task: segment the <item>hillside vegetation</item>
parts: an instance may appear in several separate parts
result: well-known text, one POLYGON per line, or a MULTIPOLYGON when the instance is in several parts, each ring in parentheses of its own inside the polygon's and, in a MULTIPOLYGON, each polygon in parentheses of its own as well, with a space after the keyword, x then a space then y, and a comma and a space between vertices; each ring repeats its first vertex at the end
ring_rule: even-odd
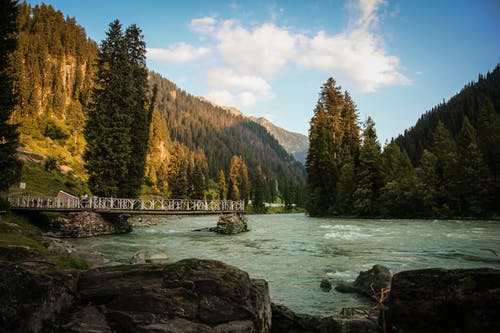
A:
MULTIPOLYGON (((223 171, 228 181, 233 156, 241 156, 247 167, 250 181, 249 200, 252 194, 252 184, 257 167, 261 165, 265 183, 265 201, 273 201, 287 190, 293 188, 295 201, 300 200, 298 194, 305 181, 305 169, 278 142, 265 128, 245 117, 234 114, 189 94, 178 88, 175 84, 155 73, 150 72, 148 79, 151 87, 157 83, 158 93, 151 126, 143 195, 172 195, 171 183, 181 177, 186 177, 188 186, 192 186, 196 177, 202 180, 205 195, 218 192, 217 184, 219 171, 223 171), (187 174, 178 175, 181 168, 187 170, 187 174)), ((43 155, 55 162, 56 166, 71 176, 84 181, 88 179, 82 158, 86 143, 83 134, 95 77, 95 64, 98 48, 95 42, 86 37, 84 29, 76 23, 74 18, 64 18, 63 14, 52 7, 43 4, 32 7, 24 3, 19 5, 19 47, 14 56, 15 90, 20 98, 11 119, 20 124, 20 140, 23 148, 43 155)))

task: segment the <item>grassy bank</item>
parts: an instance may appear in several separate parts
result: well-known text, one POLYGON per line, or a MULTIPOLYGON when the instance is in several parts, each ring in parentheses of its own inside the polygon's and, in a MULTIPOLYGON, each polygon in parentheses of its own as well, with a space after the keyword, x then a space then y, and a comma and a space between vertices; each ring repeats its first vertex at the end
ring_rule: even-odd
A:
POLYGON ((16 262, 20 263, 30 261, 43 261, 51 264, 55 268, 85 269, 89 267, 84 260, 67 255, 63 255, 52 252, 47 248, 47 244, 43 236, 42 231, 50 217, 42 215, 34 215, 26 216, 10 212, 0 217, 0 261, 16 262))

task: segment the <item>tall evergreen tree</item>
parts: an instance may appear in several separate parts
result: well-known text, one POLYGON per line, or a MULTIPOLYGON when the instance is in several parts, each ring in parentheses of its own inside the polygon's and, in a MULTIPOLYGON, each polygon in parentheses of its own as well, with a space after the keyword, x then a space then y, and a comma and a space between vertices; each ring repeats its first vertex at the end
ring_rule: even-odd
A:
POLYGON ((157 87, 153 87, 153 98, 149 103, 150 107, 147 109, 148 72, 146 65, 146 46, 141 31, 136 25, 132 25, 125 31, 125 42, 127 46, 128 55, 129 59, 128 64, 130 68, 129 75, 129 79, 132 83, 132 94, 130 101, 130 111, 133 122, 130 132, 131 138, 131 152, 129 160, 128 175, 121 191, 122 196, 127 197, 136 197, 139 193, 145 172, 146 156, 148 149, 149 132, 156 95, 157 87))
POLYGON ((110 24, 106 39, 101 44, 98 57, 95 83, 96 87, 93 92, 93 101, 90 108, 84 134, 87 141, 87 145, 84 155, 87 171, 89 175, 89 185, 93 193, 102 196, 135 197, 138 193, 144 177, 147 148, 152 111, 146 109, 147 73, 145 65, 145 46, 139 29, 134 25, 128 28, 124 35, 120 21, 116 20, 110 24))
POLYGON ((17 5, 17 1, 7 0, 0 0, 0 40, 1 44, 0 51, 0 192, 6 191, 9 187, 20 179, 21 171, 21 162, 17 159, 16 150, 18 146, 19 136, 17 130, 17 125, 10 123, 9 120, 16 104, 16 97, 13 92, 13 76, 11 62, 11 57, 17 46, 17 42, 15 35, 17 28, 16 21, 18 10, 17 5))
POLYGON ((311 120, 309 132, 309 142, 310 142, 308 154, 306 160, 306 168, 308 176, 308 187, 310 195, 308 206, 308 211, 311 216, 320 216, 326 214, 330 205, 329 195, 329 190, 327 186, 331 180, 330 178, 332 161, 329 151, 330 134, 328 128, 327 116, 324 108, 322 104, 318 102, 311 120))
POLYGON ((459 200, 458 196, 459 190, 458 178, 461 176, 457 174, 458 170, 458 161, 456 144, 449 130, 444 127, 443 123, 439 121, 434 132, 434 147, 433 152, 437 159, 436 170, 438 182, 436 190, 437 194, 436 199, 440 216, 451 216, 455 214, 459 211, 459 200))
POLYGON ((257 167, 253 184, 253 196, 252 205, 254 209, 255 212, 263 212, 264 210, 264 191, 265 181, 260 163, 257 167))
POLYGON ((355 168, 354 159, 350 158, 345 162, 340 171, 340 175, 339 180, 337 187, 337 205, 339 213, 345 215, 349 215, 353 214, 354 208, 354 198, 353 196, 356 189, 357 184, 355 172, 355 168))
POLYGON ((416 211, 416 196, 415 185, 416 181, 414 175, 412 164, 406 152, 401 151, 395 140, 391 140, 391 142, 385 147, 381 157, 381 174, 384 184, 380 191, 380 204, 383 215, 390 216, 410 217, 415 215, 416 211))
POLYGON ((342 111, 341 116, 342 116, 343 128, 344 133, 342 143, 342 163, 349 162, 351 158, 355 161, 357 161, 359 155, 360 143, 360 129, 356 105, 347 91, 345 91, 344 96, 344 102, 342 111))
POLYGON ((439 210, 437 200, 438 181, 437 166, 437 158, 430 150, 424 150, 420 161, 420 165, 415 169, 416 177, 416 192, 422 207, 419 214, 428 217, 437 217, 439 214, 439 210))
POLYGON ((470 123, 466 115, 457 141, 458 155, 459 178, 457 180, 460 191, 459 195, 461 215, 474 216, 479 216, 484 213, 484 210, 487 206, 492 184, 489 170, 485 162, 477 143, 476 132, 470 123))
POLYGON ((354 194, 354 206, 357 213, 363 216, 376 216, 379 212, 378 201, 381 187, 383 182, 380 168, 381 148, 378 142, 373 120, 369 117, 365 124, 365 129, 363 135, 363 143, 361 147, 359 159, 359 166, 356 172, 358 180, 358 184, 354 194))

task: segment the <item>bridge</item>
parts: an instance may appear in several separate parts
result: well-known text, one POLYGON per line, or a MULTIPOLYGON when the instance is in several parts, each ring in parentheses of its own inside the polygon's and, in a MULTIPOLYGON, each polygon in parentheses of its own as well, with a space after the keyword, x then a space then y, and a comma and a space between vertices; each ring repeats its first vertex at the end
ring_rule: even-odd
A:
POLYGON ((72 196, 64 197, 52 197, 46 198, 36 197, 23 196, 19 197, 9 197, 10 209, 16 211, 38 211, 69 212, 92 211, 99 213, 128 214, 161 215, 183 215, 244 213, 245 206, 243 201, 221 200, 203 200, 181 199, 132 199, 124 198, 92 197, 85 199, 72 196))

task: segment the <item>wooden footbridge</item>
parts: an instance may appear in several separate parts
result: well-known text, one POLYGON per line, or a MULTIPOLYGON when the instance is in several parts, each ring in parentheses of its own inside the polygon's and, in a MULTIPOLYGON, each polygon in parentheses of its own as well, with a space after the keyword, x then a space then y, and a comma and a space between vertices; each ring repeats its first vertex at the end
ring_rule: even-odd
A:
POLYGON ((136 199, 99 197, 79 198, 74 196, 42 198, 36 197, 23 196, 21 197, 9 197, 10 209, 17 211, 42 211, 65 212, 93 211, 100 213, 125 214, 166 215, 182 215, 244 213, 245 206, 243 201, 221 200, 211 200, 171 199, 136 199))

